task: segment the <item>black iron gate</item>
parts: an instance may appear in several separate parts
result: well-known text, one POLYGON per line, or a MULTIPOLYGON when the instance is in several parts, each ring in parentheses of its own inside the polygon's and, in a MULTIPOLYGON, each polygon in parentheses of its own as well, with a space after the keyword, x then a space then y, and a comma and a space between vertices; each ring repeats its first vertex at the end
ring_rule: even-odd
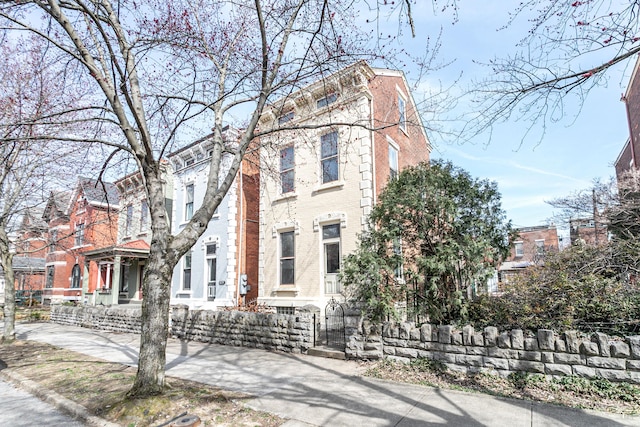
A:
POLYGON ((327 305, 325 311, 326 343, 328 347, 344 350, 346 348, 344 314, 344 311, 340 303, 338 303, 333 297, 327 305))

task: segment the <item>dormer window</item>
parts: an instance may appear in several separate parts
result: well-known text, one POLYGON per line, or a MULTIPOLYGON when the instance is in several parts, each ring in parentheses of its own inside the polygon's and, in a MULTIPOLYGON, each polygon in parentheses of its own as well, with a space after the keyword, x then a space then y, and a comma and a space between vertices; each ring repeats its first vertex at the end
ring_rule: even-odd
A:
POLYGON ((333 92, 335 93, 328 94, 324 97, 317 100, 317 108, 319 109, 329 105, 333 103, 337 100, 337 93, 333 92))
POLYGON ((292 111, 290 111, 282 115, 278 118, 278 124, 281 125, 293 120, 294 116, 294 112, 292 111))
POLYGON ((185 167, 189 166, 194 164, 195 160, 194 158, 190 158, 185 161, 185 167))

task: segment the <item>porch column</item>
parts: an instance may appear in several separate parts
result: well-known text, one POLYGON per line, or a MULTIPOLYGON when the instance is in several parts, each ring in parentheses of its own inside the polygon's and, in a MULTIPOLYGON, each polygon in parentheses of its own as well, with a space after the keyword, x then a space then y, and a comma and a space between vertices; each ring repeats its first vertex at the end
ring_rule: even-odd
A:
MULTIPOLYGON (((107 278, 107 282, 109 282, 109 278, 111 281, 111 305, 117 305, 118 303, 120 288, 121 266, 121 256, 115 255, 113 263, 113 277, 107 278)), ((111 270, 110 268, 106 274, 111 274, 111 270)))

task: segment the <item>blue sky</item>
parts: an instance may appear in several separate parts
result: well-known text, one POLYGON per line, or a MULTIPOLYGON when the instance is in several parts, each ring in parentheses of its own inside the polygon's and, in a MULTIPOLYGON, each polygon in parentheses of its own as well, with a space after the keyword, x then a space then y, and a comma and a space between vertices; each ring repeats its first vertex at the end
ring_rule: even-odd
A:
MULTIPOLYGON (((446 159, 470 172, 473 177, 497 181, 502 196, 503 206, 515 226, 529 226, 547 224, 546 220, 552 216, 553 210, 545 201, 590 187, 594 178, 607 178, 614 175, 613 164, 628 136, 625 107, 620 98, 626 86, 633 63, 626 67, 615 70, 610 74, 607 86, 592 90, 581 110, 577 104, 570 105, 563 120, 548 124, 543 138, 539 138, 540 126, 534 128, 534 134, 525 139, 528 123, 513 122, 501 124, 496 127, 488 144, 486 136, 462 144, 441 141, 436 135, 430 135, 433 146, 432 158, 446 159)), ((471 61, 487 62, 492 58, 515 52, 515 43, 527 34, 526 20, 519 21, 524 25, 496 31, 507 22, 507 5, 517 3, 489 0, 478 2, 460 2, 459 21, 451 26, 452 14, 439 12, 434 16, 430 1, 427 8, 415 10, 417 35, 415 39, 402 38, 406 49, 416 52, 423 48, 425 37, 436 37, 442 25, 443 29, 441 59, 445 62, 455 60, 450 66, 429 76, 425 84, 435 85, 451 83, 462 72, 459 88, 469 84, 473 78, 481 79, 487 71, 471 61)), ((413 71, 409 68, 404 70, 411 81, 413 71)))

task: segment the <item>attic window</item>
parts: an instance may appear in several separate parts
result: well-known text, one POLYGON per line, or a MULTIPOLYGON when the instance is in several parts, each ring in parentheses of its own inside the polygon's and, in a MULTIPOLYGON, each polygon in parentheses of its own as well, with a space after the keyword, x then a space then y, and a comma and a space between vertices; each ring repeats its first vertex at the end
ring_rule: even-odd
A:
POLYGON ((334 91, 334 93, 327 94, 326 96, 317 100, 317 109, 322 108, 329 105, 333 103, 337 100, 337 95, 334 91))
POLYGON ((185 161, 185 167, 189 166, 194 164, 195 160, 194 158, 190 158, 185 161))
POLYGON ((290 121, 293 120, 294 116, 294 112, 292 111, 290 111, 282 115, 278 118, 278 124, 281 125, 290 121))

